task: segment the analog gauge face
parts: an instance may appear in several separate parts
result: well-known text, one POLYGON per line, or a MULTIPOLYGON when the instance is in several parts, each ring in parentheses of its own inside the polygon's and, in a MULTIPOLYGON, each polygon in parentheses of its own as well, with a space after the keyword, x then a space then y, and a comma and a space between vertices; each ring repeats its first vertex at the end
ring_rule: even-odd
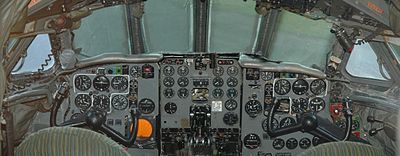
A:
POLYGON ((306 93, 308 91, 309 85, 310 84, 306 83, 308 82, 302 79, 300 79, 296 80, 293 84, 292 89, 294 93, 298 95, 302 95, 306 93))
POLYGON ((308 100, 304 98, 298 98, 300 99, 295 99, 293 100, 291 108, 294 113, 298 113, 305 112, 308 108, 308 100))
POLYGON ((274 77, 274 73, 272 72, 262 72, 261 74, 261 78, 265 81, 269 81, 273 79, 274 77))
POLYGON ((289 149, 294 149, 298 146, 298 142, 297 139, 293 138, 289 138, 286 142, 286 147, 289 149))
POLYGON ((228 66, 227 72, 229 76, 236 76, 238 73, 238 68, 235 66, 230 66, 229 68, 228 66))
POLYGON ((75 99, 75 105, 82 110, 85 111, 90 107, 92 103, 92 99, 91 99, 90 95, 86 94, 78 94, 75 99))
POLYGON ((98 76, 94 78, 93 83, 94 88, 99 91, 105 91, 109 89, 110 83, 109 79, 107 77, 103 76, 98 76))
POLYGON ((174 73, 174 68, 171 66, 165 66, 163 69, 163 71, 164 75, 168 76, 172 76, 174 73))
POLYGON ((283 118, 280 122, 280 128, 290 127, 291 126, 295 124, 296 124, 296 122, 294 118, 288 117, 283 118))
POLYGON ((326 82, 324 80, 320 79, 315 79, 317 80, 312 81, 310 85, 310 89, 312 93, 316 95, 320 95, 324 93, 325 93, 326 89, 326 82))
MULTIPOLYGON (((274 118, 272 121, 272 129, 278 129, 279 128, 279 124, 278 120, 274 118)), ((267 132, 268 119, 264 119, 266 120, 263 120, 262 125, 262 127, 265 132, 267 132)))
POLYGON ((90 78, 88 76, 84 75, 79 75, 77 76, 76 77, 74 83, 75 87, 79 90, 81 91, 85 91, 89 89, 90 89, 91 85, 91 83, 92 83, 90 78))
POLYGON ((246 112, 249 116, 254 118, 255 117, 260 113, 261 113, 262 109, 262 107, 261 103, 257 100, 251 100, 247 102, 245 106, 245 110, 246 112))
POLYGON ((216 87, 222 87, 224 83, 224 80, 222 79, 223 78, 217 77, 213 79, 213 85, 216 87))
POLYGON ((167 87, 172 87, 174 84, 174 79, 171 77, 166 77, 165 79, 164 77, 163 84, 167 87))
POLYGON ((118 76, 114 77, 111 81, 111 87, 116 90, 123 91, 125 91, 128 87, 128 79, 124 76, 118 76))
POLYGON ((171 98, 175 95, 173 94, 175 93, 173 89, 169 88, 168 88, 164 90, 164 96, 167 98, 171 98))
POLYGON ((132 66, 130 71, 130 75, 134 77, 135 78, 141 77, 141 72, 142 74, 141 67, 137 66, 132 66))
POLYGON ((313 111, 318 112, 324 109, 325 107, 325 101, 321 98, 318 97, 313 99, 310 101, 310 109, 313 111))
POLYGON ((117 110, 123 110, 127 108, 128 106, 128 98, 127 100, 126 96, 120 95, 115 95, 117 96, 113 96, 111 101, 112 105, 113 108, 117 110))
POLYGON ((189 91, 185 88, 181 88, 179 89, 177 94, 179 95, 177 96, 183 99, 188 97, 189 93, 189 91))
POLYGON ((177 110, 177 105, 174 103, 170 102, 166 104, 164 108, 165 112, 169 114, 174 114, 177 110))
POLYGON ((275 93, 279 94, 280 95, 284 95, 288 93, 289 93, 290 89, 291 89, 291 85, 289 81, 284 79, 279 79, 281 80, 277 80, 275 83, 274 89, 275 93))
POLYGON ((93 107, 98 108, 104 110, 108 112, 110 109, 110 100, 108 96, 104 95, 94 95, 93 98, 94 98, 93 101, 93 107))
POLYGON ((311 140, 307 138, 302 138, 299 142, 299 147, 303 149, 306 149, 310 147, 311 145, 311 140))
POLYGON ((189 71, 189 68, 185 66, 181 66, 177 68, 179 69, 177 71, 178 75, 183 76, 184 76, 188 75, 189 71))
POLYGON ((219 76, 223 75, 224 71, 224 68, 220 66, 216 66, 218 67, 214 68, 213 73, 215 76, 219 76))
POLYGON ((235 98, 237 95, 238 94, 236 89, 232 88, 231 88, 227 90, 227 97, 230 98, 235 98))
POLYGON ((140 100, 138 104, 138 108, 141 112, 141 113, 145 114, 149 114, 153 112, 155 108, 155 106, 154 102, 150 99, 145 98, 145 99, 140 100))
POLYGON ((236 87, 238 84, 238 80, 237 79, 233 77, 229 77, 227 80, 227 83, 228 87, 236 87))
POLYGON ((284 146, 285 148, 285 143, 283 139, 279 138, 278 138, 274 140, 272 144, 273 144, 273 148, 277 150, 279 150, 283 148, 284 146))
POLYGON ((238 103, 233 99, 229 99, 231 100, 227 100, 225 103, 225 108, 230 111, 232 111, 236 109, 238 105, 238 103))
POLYGON ((225 92, 221 89, 219 88, 215 88, 217 89, 214 89, 212 93, 214 98, 219 99, 223 97, 224 93, 225 92))
POLYGON ((181 87, 186 87, 189 83, 189 79, 185 77, 180 77, 179 79, 178 77, 177 84, 181 87))
POLYGON ((228 125, 233 125, 237 123, 239 119, 237 114, 232 112, 229 112, 225 114, 223 118, 223 122, 228 125))
POLYGON ((255 149, 259 147, 261 143, 261 139, 260 138, 257 134, 252 133, 247 135, 246 135, 243 140, 243 143, 246 148, 251 149, 255 149))

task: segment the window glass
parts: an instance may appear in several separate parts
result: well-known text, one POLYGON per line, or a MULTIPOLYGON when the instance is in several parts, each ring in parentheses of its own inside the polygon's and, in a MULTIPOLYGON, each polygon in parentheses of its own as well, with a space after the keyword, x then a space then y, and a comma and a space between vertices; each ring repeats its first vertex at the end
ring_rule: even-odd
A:
POLYGON ((390 47, 391 47, 396 58, 399 63, 400 63, 400 46, 398 45, 393 44, 389 43, 390 47))
POLYGON ((191 21, 192 11, 192 2, 188 0, 150 0, 145 2, 145 13, 143 17, 144 25, 144 30, 146 42, 147 51, 151 53, 155 52, 166 51, 192 51, 192 25, 191 21))
POLYGON ((210 42, 210 46, 209 50, 212 52, 252 52, 252 51, 256 37, 259 16, 255 10, 255 1, 249 1, 245 2, 242 0, 211 0, 210 31, 209 38, 210 42))
POLYGON ((74 31, 74 45, 76 49, 81 49, 80 54, 80 58, 84 58, 91 57, 106 53, 117 53, 128 54, 130 53, 129 46, 129 39, 128 35, 126 18, 125 9, 125 4, 96 10, 88 17, 82 19, 80 28, 74 31))
POLYGON ((390 79, 390 77, 387 73, 386 69, 381 65, 377 62, 379 61, 376 54, 375 53, 369 44, 370 43, 366 43, 364 44, 355 46, 351 54, 347 64, 346 67, 347 72, 351 75, 356 77, 367 78, 382 80, 386 80, 386 78, 390 79), (381 75, 380 68, 382 68, 382 70, 385 75, 381 75))
POLYGON ((49 36, 46 34, 39 34, 41 35, 37 35, 31 43, 27 50, 26 56, 25 58, 21 58, 14 68, 12 72, 12 74, 17 74, 27 72, 36 72, 39 70, 45 70, 43 71, 50 69, 54 64, 54 59, 51 52, 51 46, 49 36), (49 57, 50 54, 50 59, 49 57), (43 64, 43 69, 42 67, 43 64))
POLYGON ((278 18, 276 30, 274 34, 273 40, 269 51, 271 59, 298 63, 306 66, 311 67, 315 65, 322 69, 325 67, 327 54, 330 52, 334 39, 334 35, 330 31, 332 24, 327 22, 323 20, 312 20, 299 15, 294 14, 287 11, 282 11, 278 18))

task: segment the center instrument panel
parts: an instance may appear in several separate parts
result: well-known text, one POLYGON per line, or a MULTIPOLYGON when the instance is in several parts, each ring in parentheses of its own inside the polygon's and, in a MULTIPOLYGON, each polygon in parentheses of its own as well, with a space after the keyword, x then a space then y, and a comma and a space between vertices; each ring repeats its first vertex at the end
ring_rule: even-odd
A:
POLYGON ((296 114, 306 111, 313 111, 329 118, 329 111, 326 107, 329 99, 327 92, 329 85, 327 80, 314 77, 304 74, 277 71, 278 67, 264 68, 269 65, 251 66, 256 63, 245 64, 240 54, 194 53, 187 54, 165 54, 157 61, 145 63, 114 63, 84 68, 71 75, 70 85, 74 87, 69 96, 69 103, 64 109, 64 120, 73 118, 92 107, 103 109, 107 114, 106 124, 121 134, 127 134, 131 129, 129 113, 130 108, 136 108, 141 112, 140 125, 147 125, 144 131, 139 130, 136 146, 140 148, 153 149, 160 155, 279 155, 284 156, 295 155, 319 143, 319 139, 307 133, 298 132, 274 138, 268 136, 266 129, 268 113, 275 102, 280 102, 281 106, 273 119, 273 128, 284 127, 296 123, 296 114))

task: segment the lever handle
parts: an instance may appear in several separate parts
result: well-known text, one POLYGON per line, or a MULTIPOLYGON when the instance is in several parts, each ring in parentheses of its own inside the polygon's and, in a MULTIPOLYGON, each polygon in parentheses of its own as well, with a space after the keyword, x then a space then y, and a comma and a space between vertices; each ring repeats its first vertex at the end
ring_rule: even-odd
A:
POLYGON ((379 127, 381 128, 376 128, 370 129, 368 133, 369 133, 370 136, 375 136, 379 131, 383 130, 383 127, 379 127))

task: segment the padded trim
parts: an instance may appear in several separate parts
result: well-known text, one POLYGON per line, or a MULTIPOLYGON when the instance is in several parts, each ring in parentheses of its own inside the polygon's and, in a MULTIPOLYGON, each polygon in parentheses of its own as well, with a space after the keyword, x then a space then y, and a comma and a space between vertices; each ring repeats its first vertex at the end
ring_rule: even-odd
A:
POLYGON ((31 135, 22 142, 17 148, 15 152, 17 156, 111 156, 109 155, 118 156, 128 156, 129 154, 120 145, 109 138, 99 133, 89 130, 81 128, 69 127, 53 127, 41 130, 31 135))
POLYGON ((325 143, 309 149, 298 155, 301 156, 385 156, 384 152, 383 150, 376 147, 374 147, 370 145, 356 142, 345 141, 343 142, 335 142, 325 143))

